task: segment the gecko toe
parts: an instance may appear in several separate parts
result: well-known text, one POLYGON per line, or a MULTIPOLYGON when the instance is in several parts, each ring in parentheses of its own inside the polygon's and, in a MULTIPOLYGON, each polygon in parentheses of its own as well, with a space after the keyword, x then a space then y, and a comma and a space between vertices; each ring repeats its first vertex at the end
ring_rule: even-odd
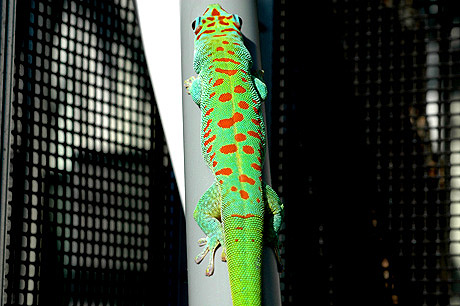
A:
POLYGON ((209 251, 209 249, 207 248, 195 257, 195 261, 197 264, 201 263, 201 262, 205 257, 209 251))
POLYGON ((222 262, 226 262, 227 260, 226 249, 224 248, 222 252, 221 257, 222 262))
POLYGON ((206 238, 202 238, 198 240, 198 245, 201 247, 205 246, 207 244, 207 240, 206 238))
POLYGON ((211 264, 210 262, 206 269, 206 274, 205 272, 206 276, 209 276, 207 277, 211 276, 214 272, 214 263, 212 262, 211 264))

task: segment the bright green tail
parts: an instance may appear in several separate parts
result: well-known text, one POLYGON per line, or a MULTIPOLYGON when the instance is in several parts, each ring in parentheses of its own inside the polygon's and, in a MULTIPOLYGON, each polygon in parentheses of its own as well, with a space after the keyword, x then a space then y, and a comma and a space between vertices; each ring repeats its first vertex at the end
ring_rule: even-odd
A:
POLYGON ((224 221, 225 240, 230 281, 233 305, 243 306, 252 305, 261 305, 261 278, 263 231, 263 220, 261 216, 249 213, 239 214, 235 213, 227 217, 224 221))

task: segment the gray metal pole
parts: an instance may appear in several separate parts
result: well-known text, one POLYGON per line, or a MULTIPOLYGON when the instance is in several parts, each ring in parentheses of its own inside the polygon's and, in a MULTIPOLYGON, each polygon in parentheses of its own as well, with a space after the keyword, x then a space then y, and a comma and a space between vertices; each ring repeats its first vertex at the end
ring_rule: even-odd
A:
POLYGON ((0 36, 0 69, 1 73, 0 86, 0 127, 1 131, 0 140, 0 306, 4 304, 5 275, 6 253, 7 214, 8 186, 9 171, 10 131, 13 72, 14 46, 15 21, 16 9, 16 0, 7 0, 1 2, 1 24, 2 26, 0 36))
MULTIPOLYGON (((201 155, 200 140, 200 111, 187 93, 183 90, 184 149, 185 163, 185 186, 186 194, 185 199, 187 235, 187 253, 189 297, 189 306, 218 305, 232 305, 228 274, 227 264, 220 261, 221 247, 217 252, 215 259, 215 273, 210 277, 205 276, 206 262, 198 265, 194 262, 194 258, 201 250, 197 243, 198 239, 205 236, 193 218, 193 212, 197 203, 201 196, 213 182, 212 174, 206 165, 201 155)), ((202 15, 208 5, 216 2, 207 0, 181 0, 181 21, 182 79, 184 80, 195 74, 193 69, 194 35, 190 25, 196 17, 202 15)), ((228 12, 238 14, 243 20, 243 33, 248 41, 246 45, 254 59, 254 69, 260 69, 259 35, 256 0, 225 0, 218 3, 228 12)), ((262 276, 263 280, 263 305, 281 305, 279 277, 276 261, 273 251, 264 247, 262 276)), ((269 182, 269 171, 268 154, 266 154, 265 169, 265 181, 269 182)))

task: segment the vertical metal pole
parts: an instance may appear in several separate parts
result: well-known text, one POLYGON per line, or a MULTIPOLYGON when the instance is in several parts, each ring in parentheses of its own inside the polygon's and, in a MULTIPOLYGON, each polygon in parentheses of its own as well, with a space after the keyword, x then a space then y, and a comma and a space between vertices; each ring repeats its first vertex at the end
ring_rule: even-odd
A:
MULTIPOLYGON (((200 111, 183 89, 184 150, 185 162, 185 186, 186 194, 185 199, 187 235, 187 253, 189 296, 189 305, 193 306, 214 305, 232 305, 228 274, 227 269, 227 264, 220 261, 221 247, 217 252, 215 259, 215 270, 213 276, 209 277, 205 276, 206 263, 207 257, 202 264, 198 265, 194 262, 194 258, 201 250, 197 243, 204 235, 193 218, 193 212, 196 205, 201 196, 213 182, 213 177, 202 158, 200 144, 200 111)), ((208 5, 216 2, 207 0, 181 0, 181 21, 182 79, 184 80, 195 74, 193 70, 194 37, 191 27, 192 21, 198 16, 202 15, 208 5)), ((246 45, 254 58, 254 70, 260 69, 259 33, 256 0, 224 0, 218 2, 227 12, 238 14, 243 20, 243 33, 247 40, 246 45)), ((271 249, 264 248, 262 276, 263 280, 263 305, 281 305, 279 277, 275 257, 271 249)), ((266 154, 265 169, 265 180, 269 183, 269 171, 268 154, 266 154)))
POLYGON ((0 138, 0 229, 0 296, 0 306, 4 305, 5 273, 6 249, 7 215, 8 186, 9 170, 10 131, 13 71, 14 47, 15 18, 16 12, 16 0, 3 0, 1 3, 1 25, 2 25, 0 37, 0 69, 1 73, 0 86, 0 127, 1 131, 0 138))

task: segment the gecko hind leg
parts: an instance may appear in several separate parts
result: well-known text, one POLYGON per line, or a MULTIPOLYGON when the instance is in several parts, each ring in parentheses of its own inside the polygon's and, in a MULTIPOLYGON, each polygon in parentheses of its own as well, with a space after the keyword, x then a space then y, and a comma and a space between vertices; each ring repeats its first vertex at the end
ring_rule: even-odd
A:
MULTIPOLYGON (((196 221, 202 230, 207 236, 198 240, 199 247, 204 247, 204 250, 195 257, 195 261, 198 265, 204 259, 209 252, 211 252, 208 265, 206 269, 206 276, 211 276, 214 271, 214 259, 215 253, 220 244, 224 245, 224 238, 222 225, 220 221, 221 215, 221 196, 219 184, 214 183, 201 197, 195 209, 193 216, 196 221)), ((223 251, 222 260, 225 261, 225 254, 223 251)))
POLYGON ((266 200, 265 202, 268 207, 266 217, 265 235, 264 236, 265 244, 273 248, 278 263, 278 267, 281 272, 283 270, 280 256, 279 247, 279 237, 278 235, 280 230, 284 215, 284 206, 276 193, 270 185, 264 183, 265 187, 265 192, 266 200))

